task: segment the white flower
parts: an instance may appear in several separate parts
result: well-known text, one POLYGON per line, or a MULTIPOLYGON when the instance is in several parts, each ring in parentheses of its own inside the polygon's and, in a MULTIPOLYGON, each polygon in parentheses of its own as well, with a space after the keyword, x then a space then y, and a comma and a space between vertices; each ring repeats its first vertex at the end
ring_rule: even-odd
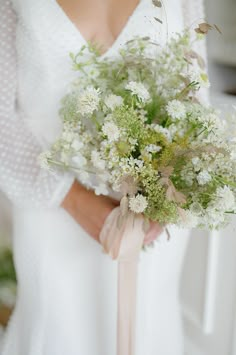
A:
POLYGON ((112 122, 107 122, 103 125, 102 129, 102 133, 103 131, 104 135, 106 135, 109 141, 109 142, 113 142, 118 140, 120 136, 120 132, 118 127, 112 122))
POLYGON ((166 110, 169 116, 173 119, 182 119, 186 117, 186 110, 184 104, 178 100, 173 100, 169 102, 166 107, 166 110))
POLYGON ((121 96, 113 95, 115 94, 111 94, 105 98, 104 101, 105 105, 110 109, 113 111, 115 108, 120 106, 123 105, 123 98, 121 96))
POLYGON ((87 162, 86 158, 81 154, 79 153, 77 153, 76 156, 72 157, 72 159, 71 160, 74 165, 75 163, 76 168, 81 168, 85 166, 87 162))
POLYGON ((44 151, 46 152, 42 152, 38 157, 38 162, 41 168, 48 170, 52 169, 51 168, 50 165, 49 160, 52 159, 52 155, 50 151, 44 151))
POLYGON ((129 207, 132 212, 136 213, 140 213, 144 212, 148 205, 146 197, 140 194, 139 194, 134 197, 131 197, 129 200, 129 207))
POLYGON ((98 195, 108 195, 109 192, 106 185, 104 184, 100 184, 100 185, 95 187, 95 194, 98 195))
POLYGON ((89 115, 93 114, 94 111, 97 110, 100 100, 100 90, 93 87, 89 87, 80 94, 78 98, 78 112, 82 114, 83 116, 85 115, 89 115))
POLYGON ((204 170, 200 172, 197 176, 198 177, 196 177, 199 184, 200 185, 204 185, 211 181, 212 179, 211 175, 207 172, 209 171, 204 170))
POLYGON ((190 210, 193 215, 194 213, 194 215, 199 217, 202 216, 203 212, 203 208, 201 204, 197 202, 193 202, 190 207, 190 210))
POLYGON ((194 70, 189 71, 188 75, 187 75, 190 81, 193 82, 197 82, 199 83, 201 87, 205 88, 209 88, 210 86, 209 78, 208 77, 206 73, 200 71, 195 68, 192 69, 194 70))
POLYGON ((233 193, 229 187, 225 186, 223 187, 218 187, 216 191, 216 200, 215 204, 218 210, 226 211, 228 210, 235 209, 235 198, 233 193))
POLYGON ((74 133, 66 130, 62 133, 62 139, 66 140, 64 141, 71 143, 74 138, 74 133))
POLYGON ((91 154, 91 161, 95 168, 96 168, 100 170, 104 170, 106 166, 106 162, 102 159, 99 152, 95 150, 93 150, 91 154))
POLYGON ((125 88, 130 91, 131 91, 132 95, 136 95, 141 101, 146 102, 150 99, 150 95, 147 89, 142 83, 133 81, 130 81, 126 86, 125 88))
POLYGON ((195 157, 193 158, 192 159, 192 163, 194 167, 194 171, 196 171, 196 172, 200 170, 201 168, 202 163, 199 157, 195 157))
POLYGON ((157 132, 162 134, 169 140, 167 141, 171 141, 171 135, 170 131, 166 128, 162 127, 162 126, 157 124, 153 124, 151 127, 157 132))
POLYGON ((199 222, 199 221, 198 217, 191 212, 192 211, 186 210, 184 212, 184 217, 179 220, 178 225, 179 227, 186 228, 196 228, 198 226, 199 222))
POLYGON ((82 184, 87 184, 89 181, 89 173, 85 171, 80 171, 78 175, 80 180, 82 184))
POLYGON ((80 140, 76 139, 74 139, 71 145, 71 146, 75 151, 79 151, 84 145, 80 140))
POLYGON ((131 137, 128 139, 129 143, 133 146, 136 146, 138 142, 137 139, 135 139, 131 137))
POLYGON ((146 148, 145 148, 147 152, 154 153, 159 152, 162 148, 163 147, 153 144, 149 144, 151 145, 146 146, 146 148))

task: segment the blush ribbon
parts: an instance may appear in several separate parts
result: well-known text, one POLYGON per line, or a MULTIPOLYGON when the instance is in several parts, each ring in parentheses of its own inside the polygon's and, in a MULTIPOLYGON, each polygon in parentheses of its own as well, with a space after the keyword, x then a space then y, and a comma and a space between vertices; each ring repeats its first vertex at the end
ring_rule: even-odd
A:
POLYGON ((107 218, 100 234, 100 241, 106 253, 111 256, 112 259, 118 259, 118 306, 117 310, 118 314, 117 319, 117 355, 135 355, 135 338, 136 316, 136 299, 137 277, 138 263, 140 251, 144 242, 145 234, 143 227, 143 219, 142 215, 136 215, 130 212, 125 219, 121 226, 119 226, 119 221, 121 214, 120 207, 116 207, 107 218))

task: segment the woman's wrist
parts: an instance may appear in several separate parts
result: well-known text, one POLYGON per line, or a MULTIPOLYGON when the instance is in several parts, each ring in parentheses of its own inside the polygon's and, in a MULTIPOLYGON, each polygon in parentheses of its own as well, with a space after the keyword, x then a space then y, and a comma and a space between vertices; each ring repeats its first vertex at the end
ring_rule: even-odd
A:
POLYGON ((66 196, 65 197, 61 205, 61 207, 65 209, 67 212, 73 216, 77 213, 79 201, 80 199, 80 195, 82 195, 85 189, 77 180, 75 180, 66 196))

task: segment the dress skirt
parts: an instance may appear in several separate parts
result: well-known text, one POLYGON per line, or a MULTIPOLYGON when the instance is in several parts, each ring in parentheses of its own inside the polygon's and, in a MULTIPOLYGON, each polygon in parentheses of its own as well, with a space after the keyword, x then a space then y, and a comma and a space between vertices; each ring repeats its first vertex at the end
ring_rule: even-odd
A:
MULTIPOLYGON (((87 234, 62 208, 47 210, 14 209, 14 236, 13 240, 14 256, 18 281, 18 289, 17 302, 6 331, 2 355, 116 355, 117 284, 117 262, 112 260, 102 251, 102 247, 91 238, 87 234)), ((189 231, 170 227, 171 237, 169 242, 164 232, 152 248, 141 252, 139 266, 137 298, 137 308, 136 355, 183 355, 183 335, 179 297, 179 284, 184 255, 189 237, 189 231)))

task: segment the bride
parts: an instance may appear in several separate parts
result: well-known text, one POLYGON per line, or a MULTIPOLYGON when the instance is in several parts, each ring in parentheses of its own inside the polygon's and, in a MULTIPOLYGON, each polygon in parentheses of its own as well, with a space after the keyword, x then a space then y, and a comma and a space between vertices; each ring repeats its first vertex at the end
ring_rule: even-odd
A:
MULTIPOLYGON (((198 0, 163 0, 163 7, 154 6, 159 1, 145 0, 40 0, 0 0, 0 187, 14 204, 14 225, 13 248, 18 281, 18 292, 16 305, 5 334, 3 350, 4 355, 115 355, 116 341, 117 263, 104 254, 99 243, 99 233, 107 216, 116 205, 115 201, 107 197, 98 196, 86 189, 68 173, 54 174, 41 170, 37 162, 38 154, 52 143, 60 131, 58 112, 61 99, 65 93, 67 86, 75 77, 68 54, 78 52, 81 46, 89 41, 99 44, 103 52, 102 56, 116 56, 121 45, 136 35, 149 36, 160 44, 165 44, 167 34, 182 30, 184 26, 192 26, 203 19, 203 8, 198 0), (164 24, 154 21, 154 16, 162 19, 164 24)), ((189 235, 186 231, 171 228, 172 239, 168 242, 160 227, 156 234, 149 232, 145 239, 146 244, 158 236, 155 247, 140 256, 138 287, 136 355, 184 355, 183 339, 178 292, 180 270, 189 235)))

